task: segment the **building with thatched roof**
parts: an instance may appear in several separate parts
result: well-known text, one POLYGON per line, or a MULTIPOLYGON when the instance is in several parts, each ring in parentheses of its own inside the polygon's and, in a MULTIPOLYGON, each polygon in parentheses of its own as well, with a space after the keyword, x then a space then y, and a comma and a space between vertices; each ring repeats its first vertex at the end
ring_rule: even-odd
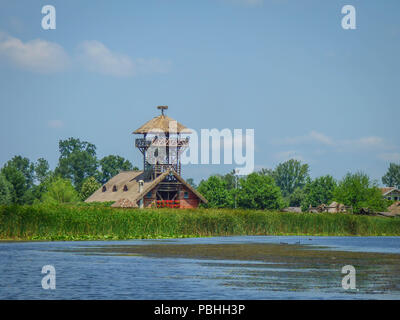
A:
POLYGON ((394 187, 383 187, 385 188, 381 188, 381 190, 382 194, 385 199, 390 200, 399 201, 400 199, 400 190, 394 187))
POLYGON ((133 132, 144 136, 135 140, 135 145, 143 155, 143 171, 127 171, 121 172, 107 182, 86 200, 86 202, 114 202, 113 207, 122 207, 126 208, 141 207, 197 208, 200 203, 207 203, 206 199, 194 188, 181 177, 181 166, 180 155, 189 143, 189 138, 181 135, 192 133, 189 129, 168 116, 164 115, 165 106, 157 107, 162 111, 161 115, 152 119, 133 132))

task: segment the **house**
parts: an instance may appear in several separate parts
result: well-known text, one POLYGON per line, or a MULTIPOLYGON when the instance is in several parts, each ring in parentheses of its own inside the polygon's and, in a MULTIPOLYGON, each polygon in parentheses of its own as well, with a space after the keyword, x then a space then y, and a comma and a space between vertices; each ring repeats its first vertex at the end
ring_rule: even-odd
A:
POLYGON ((86 202, 114 202, 113 207, 168 207, 191 208, 195 208, 202 202, 207 203, 206 199, 180 176, 175 171, 171 170, 163 173, 153 180, 146 179, 144 171, 125 171, 120 173, 112 178, 86 200, 86 202), (180 186, 179 191, 169 198, 162 187, 162 183, 167 183, 171 180, 171 176, 179 182, 180 186), (169 181, 165 182, 167 177, 169 181))
POLYGON ((384 187, 386 188, 381 188, 382 194, 385 199, 390 200, 396 201, 400 201, 400 190, 394 187, 384 187))
POLYGON ((90 196, 85 202, 114 202, 113 207, 137 207, 141 208, 148 207, 193 208, 198 207, 200 203, 207 203, 206 199, 194 188, 181 177, 181 154, 189 144, 189 138, 181 135, 190 134, 190 130, 170 117, 163 115, 168 106, 159 106, 161 115, 152 119, 132 133, 144 135, 135 140, 135 145, 143 155, 143 171, 127 171, 121 172, 112 178, 90 196))

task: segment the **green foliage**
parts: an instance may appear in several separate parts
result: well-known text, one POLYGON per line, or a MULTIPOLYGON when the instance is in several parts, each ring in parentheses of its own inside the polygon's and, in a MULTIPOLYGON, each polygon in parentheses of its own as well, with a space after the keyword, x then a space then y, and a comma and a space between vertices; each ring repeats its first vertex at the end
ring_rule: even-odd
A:
POLYGON ((399 189, 400 189, 400 164, 390 163, 387 173, 382 177, 382 183, 388 187, 395 187, 399 189))
POLYGON ((56 174, 66 179, 70 179, 73 183, 77 191, 81 189, 83 181, 87 178, 96 175, 98 163, 96 156, 96 148, 93 144, 73 138, 59 141, 59 146, 60 156, 58 165, 55 171, 56 174))
POLYGON ((80 196, 83 201, 87 199, 90 196, 98 189, 102 186, 101 185, 94 177, 89 177, 83 182, 82 187, 80 194, 80 196))
POLYGON ((211 176, 206 180, 202 180, 199 185, 198 190, 209 202, 207 206, 211 208, 229 208, 233 207, 234 203, 234 196, 232 191, 228 190, 227 186, 227 182, 219 176, 211 176))
POLYGON ((332 202, 337 184, 333 177, 329 175, 325 175, 327 176, 322 176, 313 180, 309 179, 308 180, 304 188, 304 192, 305 196, 301 204, 302 210, 305 211, 310 207, 308 206, 316 207, 322 204, 326 204, 328 205, 332 202))
POLYGON ((385 211, 390 203, 384 199, 380 190, 375 183, 371 181, 368 175, 360 172, 354 174, 348 173, 339 183, 334 192, 334 198, 336 201, 344 204, 353 206, 354 212, 359 212, 361 208, 368 208, 376 212, 385 211))
POLYGON ((232 190, 236 188, 237 178, 236 174, 235 176, 235 172, 234 170, 229 173, 224 175, 216 175, 219 176, 225 183, 226 187, 228 190, 232 190))
POLYGON ((14 156, 13 158, 6 163, 5 168, 9 167, 13 167, 23 174, 23 175, 25 179, 25 189, 27 190, 33 186, 34 180, 34 164, 30 162, 28 158, 20 156, 14 156))
POLYGON ((69 180, 60 177, 56 177, 49 185, 46 192, 42 195, 42 201, 45 203, 54 204, 69 203, 73 203, 79 201, 79 197, 76 191, 69 180))
POLYGON ((96 156, 96 146, 88 142, 82 141, 79 140, 81 139, 74 138, 70 138, 66 140, 60 140, 59 143, 59 147, 60 157, 62 158, 66 158, 75 152, 84 151, 88 153, 90 155, 94 157, 96 156))
POLYGON ((40 202, 42 198, 43 195, 48 191, 50 186, 53 182, 59 178, 61 178, 60 176, 56 176, 53 171, 49 171, 49 173, 45 179, 39 184, 34 186, 31 190, 36 202, 40 202))
POLYGON ((306 196, 306 194, 304 188, 300 188, 298 187, 292 192, 294 193, 290 194, 287 198, 288 203, 289 201, 289 206, 296 207, 300 207, 306 196))
POLYGON ((257 172, 258 174, 263 175, 267 175, 273 177, 274 175, 274 170, 265 168, 262 168, 261 170, 257 172))
POLYGON ((48 161, 43 158, 39 158, 35 164, 34 167, 35 175, 36 179, 39 183, 40 184, 42 183, 51 175, 51 171, 49 169, 49 165, 48 161))
POLYGON ((105 183, 114 176, 118 174, 119 172, 124 171, 138 170, 138 168, 133 166, 131 162, 127 160, 120 156, 113 155, 109 155, 101 159, 100 162, 101 170, 98 175, 98 181, 103 184, 105 183))
POLYGON ((9 183, 3 174, 0 174, 0 205, 8 205, 12 203, 13 197, 12 199, 13 191, 13 187, 11 183, 9 183))
POLYGON ((17 204, 32 203, 33 199, 32 193, 29 189, 33 187, 34 177, 34 166, 29 159, 19 156, 15 156, 7 162, 0 172, 12 186, 12 202, 17 204))
POLYGON ((280 164, 276 167, 273 173, 274 178, 276 183, 280 188, 284 197, 288 197, 289 195, 293 193, 296 188, 301 188, 305 185, 306 179, 308 176, 309 167, 308 164, 301 164, 301 162, 297 160, 292 159, 280 164))
POLYGON ((279 187, 277 187, 272 177, 265 175, 261 175, 256 173, 252 173, 246 177, 239 180, 239 188, 237 193, 238 205, 239 207, 247 209, 282 209, 285 205, 279 187))
POLYGON ((165 209, 118 209, 96 205, 41 204, 30 206, 0 206, 0 239, 47 240, 110 240, 115 239, 191 237, 240 235, 318 235, 341 236, 400 236, 400 219, 352 215, 337 213, 333 214, 289 213, 234 209, 207 209, 187 210, 165 209))
POLYGON ((12 186, 12 202, 14 203, 23 204, 24 202, 24 196, 28 189, 28 188, 24 174, 15 167, 11 165, 6 165, 6 166, 2 168, 1 173, 12 186))
MULTIPOLYGON (((96 157, 96 148, 93 144, 73 138, 65 140, 60 140, 59 145, 60 156, 58 165, 53 173, 50 169, 48 161, 43 158, 39 158, 35 164, 28 159, 20 156, 15 156, 5 164, 0 173, 8 183, 6 188, 3 182, 3 193, 8 195, 4 198, 8 204, 9 192, 11 195, 11 202, 17 204, 31 204, 41 199, 45 194, 49 192, 49 186, 59 177, 72 181, 75 188, 81 194, 83 182, 90 177, 94 177, 105 182, 122 170, 139 170, 127 160, 119 156, 112 155, 104 158, 100 161, 102 168, 101 172, 96 171, 99 163, 96 157)), ((92 190, 89 186, 85 186, 85 196, 92 190)))

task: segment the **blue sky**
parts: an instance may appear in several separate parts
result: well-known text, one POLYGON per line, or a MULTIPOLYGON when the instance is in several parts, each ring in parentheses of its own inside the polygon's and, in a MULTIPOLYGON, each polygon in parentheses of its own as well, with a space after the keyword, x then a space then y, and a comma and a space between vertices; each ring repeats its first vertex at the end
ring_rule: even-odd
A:
MULTIPOLYGON (((399 106, 400 42, 400 2, 396 0, 349 0, 345 1, 295 0, 224 0, 70 1, 2 1, 0 5, 0 167, 13 156, 19 154, 34 160, 45 157, 54 169, 58 158, 58 140, 73 137, 95 143, 100 157, 110 154, 120 154, 140 166, 140 153, 134 148, 132 131, 159 113, 154 107, 158 105, 169 105, 168 115, 189 127, 198 130, 202 128, 255 129, 255 168, 273 168, 280 162, 293 158, 309 163, 311 176, 330 174, 339 179, 348 172, 363 170, 379 181, 391 162, 400 162, 399 106), (341 8, 347 4, 354 5, 357 13, 357 30, 344 30, 341 26, 341 8), (56 8, 57 30, 42 30, 41 25, 41 8, 48 3, 56 8)), ((189 165, 183 169, 185 178, 192 177, 197 181, 214 173, 227 173, 231 165, 189 165)))

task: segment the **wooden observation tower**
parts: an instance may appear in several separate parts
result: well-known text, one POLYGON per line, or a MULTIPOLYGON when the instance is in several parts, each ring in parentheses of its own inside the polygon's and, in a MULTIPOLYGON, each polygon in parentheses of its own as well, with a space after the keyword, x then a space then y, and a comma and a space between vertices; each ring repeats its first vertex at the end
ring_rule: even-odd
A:
MULTIPOLYGON (((151 119, 132 133, 143 136, 135 139, 135 147, 139 149, 143 156, 143 166, 144 176, 146 180, 154 180, 166 172, 174 172, 181 177, 181 162, 180 157, 182 153, 189 145, 189 138, 187 135, 191 133, 189 129, 166 115, 165 112, 169 106, 158 106, 157 109, 161 110, 161 115, 151 119)), ((165 178, 159 185, 158 192, 159 198, 168 200, 176 198, 180 191, 182 183, 173 174, 169 174, 165 178)))
POLYGON ((148 207, 191 208, 196 208, 201 203, 207 203, 206 199, 192 186, 181 177, 181 154, 189 145, 189 135, 191 131, 180 123, 164 114, 168 106, 157 106, 162 114, 152 119, 133 132, 134 134, 143 136, 135 139, 135 147, 139 149, 143 156, 143 170, 137 171, 123 171, 112 178, 87 199, 86 202, 114 202, 113 207, 137 207, 141 208, 148 207))
POLYGON ((154 179, 163 173, 171 169, 181 176, 181 164, 180 157, 182 153, 189 145, 189 137, 186 136, 192 132, 190 130, 175 120, 165 115, 164 113, 168 106, 158 106, 157 108, 162 111, 160 116, 153 118, 132 133, 142 135, 142 137, 135 139, 135 147, 139 149, 143 156, 143 165, 144 171, 150 179, 154 179))

